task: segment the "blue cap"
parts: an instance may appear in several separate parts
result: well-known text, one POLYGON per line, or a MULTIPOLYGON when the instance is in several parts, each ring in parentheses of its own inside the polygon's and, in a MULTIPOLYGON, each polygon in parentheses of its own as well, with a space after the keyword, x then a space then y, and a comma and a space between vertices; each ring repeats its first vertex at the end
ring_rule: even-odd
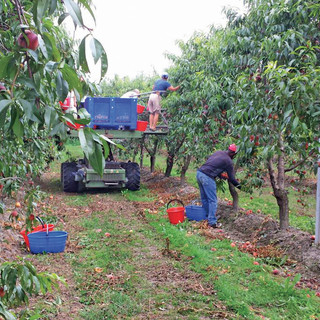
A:
POLYGON ((167 74, 169 73, 163 73, 161 77, 167 79, 169 75, 167 74))

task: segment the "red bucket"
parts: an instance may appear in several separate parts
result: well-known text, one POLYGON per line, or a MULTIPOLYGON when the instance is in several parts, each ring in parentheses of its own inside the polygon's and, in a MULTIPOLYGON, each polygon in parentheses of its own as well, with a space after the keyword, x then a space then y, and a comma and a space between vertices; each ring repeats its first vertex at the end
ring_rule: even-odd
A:
POLYGON ((185 217, 185 210, 184 205, 181 200, 175 199, 173 199, 169 201, 167 205, 167 211, 170 223, 175 225, 184 221, 185 217), (182 205, 182 207, 174 207, 168 208, 169 204, 174 201, 176 201, 181 203, 182 205))
POLYGON ((145 131, 147 129, 148 121, 137 121, 137 126, 136 130, 139 131, 145 131))
POLYGON ((137 104, 137 113, 139 114, 143 113, 144 109, 145 111, 145 106, 144 106, 137 104))
POLYGON ((27 236, 28 234, 36 232, 43 232, 48 230, 49 231, 53 231, 54 227, 54 225, 52 224, 43 224, 43 222, 38 216, 37 218, 42 224, 38 226, 34 227, 32 227, 32 231, 31 232, 27 232, 26 230, 21 231, 20 233, 23 237, 25 241, 27 247, 30 248, 29 240, 27 236))

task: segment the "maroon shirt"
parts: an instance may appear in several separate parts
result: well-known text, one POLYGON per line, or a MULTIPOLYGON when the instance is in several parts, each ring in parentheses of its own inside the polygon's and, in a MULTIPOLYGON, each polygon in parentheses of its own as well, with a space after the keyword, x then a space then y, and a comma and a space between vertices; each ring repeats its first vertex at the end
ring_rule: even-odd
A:
POLYGON ((227 172, 229 179, 229 180, 234 186, 238 186, 240 183, 235 178, 233 163, 227 151, 217 151, 209 157, 205 163, 199 168, 199 172, 200 171, 213 179, 214 179, 218 176, 223 172, 227 172))

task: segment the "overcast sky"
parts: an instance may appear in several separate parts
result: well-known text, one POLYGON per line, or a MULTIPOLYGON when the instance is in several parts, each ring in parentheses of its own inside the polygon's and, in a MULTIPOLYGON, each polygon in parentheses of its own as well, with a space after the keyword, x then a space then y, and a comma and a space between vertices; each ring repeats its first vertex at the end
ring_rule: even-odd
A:
MULTIPOLYGON (((106 78, 112 79, 116 73, 121 77, 128 76, 132 78, 140 74, 149 75, 153 74, 153 70, 160 74, 171 64, 164 56, 165 52, 179 54, 179 49, 175 42, 179 40, 188 40, 195 31, 209 31, 210 25, 221 26, 225 25, 225 18, 222 10, 224 6, 234 8, 240 12, 243 12, 243 0, 237 0, 162 0, 158 2, 147 0, 93 0, 95 7, 96 27, 85 18, 86 23, 94 28, 93 34, 103 45, 107 53, 109 66, 106 78)), ((93 76, 93 80, 97 80, 98 76, 93 76)), ((92 74, 97 74, 92 67, 92 74)))

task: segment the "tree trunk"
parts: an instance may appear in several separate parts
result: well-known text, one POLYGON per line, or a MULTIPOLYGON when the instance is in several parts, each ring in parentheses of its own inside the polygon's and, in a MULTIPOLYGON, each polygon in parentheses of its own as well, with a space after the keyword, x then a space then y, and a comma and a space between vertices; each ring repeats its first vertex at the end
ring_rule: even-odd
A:
POLYGON ((155 169, 156 157, 152 155, 151 157, 150 155, 150 171, 151 173, 155 171, 155 169))
POLYGON ((165 177, 170 177, 173 167, 174 163, 174 155, 170 154, 169 153, 166 160, 167 166, 166 164, 165 177))
POLYGON ((165 175, 166 177, 170 177, 172 169, 173 169, 174 159, 175 156, 179 151, 185 139, 184 135, 181 139, 182 140, 177 140, 174 144, 171 142, 168 143, 168 140, 166 143, 168 154, 166 162, 167 162, 167 166, 165 171, 165 175))
POLYGON ((231 194, 233 201, 233 210, 237 212, 239 209, 239 197, 235 187, 229 182, 228 182, 230 194, 231 194))
POLYGON ((157 136, 154 140, 154 143, 152 147, 150 148, 148 148, 147 143, 147 141, 145 141, 144 146, 148 153, 149 153, 150 157, 150 172, 154 172, 156 159, 156 155, 158 147, 159 142, 159 138, 157 136))
POLYGON ((273 162, 275 158, 268 159, 268 168, 270 180, 273 190, 274 195, 277 201, 279 208, 279 213, 280 229, 283 230, 289 228, 289 208, 288 193, 285 187, 285 177, 284 156, 284 152, 283 141, 281 137, 279 139, 279 144, 281 153, 278 157, 277 164, 278 173, 277 177, 273 167, 273 162))
POLYGON ((184 157, 184 162, 181 169, 180 180, 181 185, 185 184, 186 178, 186 173, 189 167, 191 160, 192 156, 190 155, 186 155, 188 156, 184 157))

